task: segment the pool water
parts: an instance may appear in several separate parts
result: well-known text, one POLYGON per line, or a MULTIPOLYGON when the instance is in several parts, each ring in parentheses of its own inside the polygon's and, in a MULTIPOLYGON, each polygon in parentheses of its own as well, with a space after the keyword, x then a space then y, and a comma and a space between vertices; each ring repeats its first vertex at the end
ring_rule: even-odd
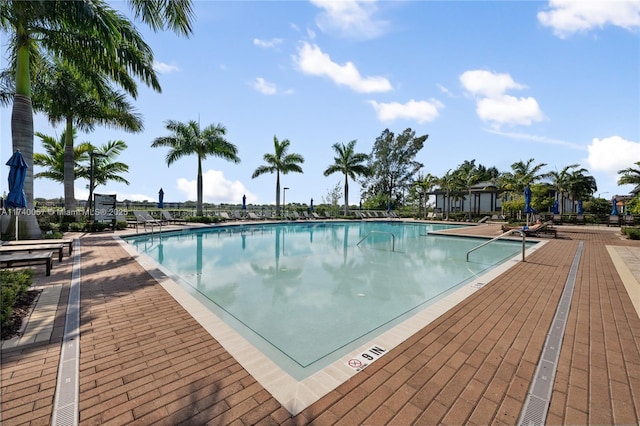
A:
POLYGON ((466 263, 466 252, 486 240, 476 238, 434 235, 429 232, 452 227, 446 225, 381 222, 305 222, 307 223, 228 226, 127 238, 128 242, 180 278, 181 284, 189 287, 209 308, 293 377, 303 378, 329 364, 356 346, 371 339, 489 269, 522 251, 522 243, 499 240, 472 253, 466 263))

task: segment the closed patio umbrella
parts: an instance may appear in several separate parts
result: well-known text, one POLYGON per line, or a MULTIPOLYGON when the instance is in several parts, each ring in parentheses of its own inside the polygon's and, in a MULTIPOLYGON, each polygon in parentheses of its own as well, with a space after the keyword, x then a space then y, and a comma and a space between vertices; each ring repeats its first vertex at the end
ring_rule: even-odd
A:
POLYGON ((4 203, 6 207, 16 209, 15 218, 15 237, 18 241, 18 222, 17 209, 26 207, 27 203, 26 197, 24 193, 24 183, 26 175, 26 171, 28 167, 22 155, 18 149, 10 158, 6 164, 10 167, 8 178, 8 183, 9 193, 4 203))
POLYGON ((159 193, 159 197, 158 208, 162 209, 164 206, 163 200, 164 198, 164 192, 162 188, 160 188, 159 193))
POLYGON ((559 214, 559 209, 558 200, 555 200, 552 209, 552 213, 555 214, 559 214))
POLYGON ((246 210, 246 195, 243 195, 242 200, 242 209, 245 210, 246 210))
POLYGON ((611 214, 612 216, 616 216, 620 213, 618 213, 617 205, 617 201, 615 197, 613 197, 612 200, 612 209, 611 214))
POLYGON ((312 212, 314 211, 314 207, 313 198, 311 198, 310 203, 310 211, 312 212))
POLYGON ((581 214, 580 215, 584 213, 583 208, 583 201, 580 199, 578 202, 577 210, 577 214, 581 214))
POLYGON ((527 216, 527 226, 529 223, 529 214, 534 213, 535 213, 535 210, 531 207, 531 203, 532 193, 530 188, 527 184, 524 191, 525 207, 524 211, 527 216))

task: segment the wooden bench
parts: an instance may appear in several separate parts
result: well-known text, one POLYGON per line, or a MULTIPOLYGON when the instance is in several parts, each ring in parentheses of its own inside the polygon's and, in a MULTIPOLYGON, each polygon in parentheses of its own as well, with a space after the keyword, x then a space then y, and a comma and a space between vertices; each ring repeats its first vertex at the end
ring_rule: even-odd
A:
POLYGON ((67 246, 68 248, 69 255, 71 255, 73 250, 73 239, 40 239, 38 240, 28 240, 8 241, 3 245, 14 246, 24 245, 47 244, 62 244, 67 246))
POLYGON ((63 257, 64 245, 62 244, 46 244, 16 245, 6 244, 1 246, 0 247, 0 254, 10 254, 22 252, 33 253, 42 251, 47 252, 57 251, 58 255, 58 259, 61 263, 63 257))
POLYGON ((53 252, 39 252, 37 253, 5 254, 0 254, 0 268, 11 268, 27 266, 34 266, 44 264, 46 267, 46 275, 50 277, 53 261, 53 252))

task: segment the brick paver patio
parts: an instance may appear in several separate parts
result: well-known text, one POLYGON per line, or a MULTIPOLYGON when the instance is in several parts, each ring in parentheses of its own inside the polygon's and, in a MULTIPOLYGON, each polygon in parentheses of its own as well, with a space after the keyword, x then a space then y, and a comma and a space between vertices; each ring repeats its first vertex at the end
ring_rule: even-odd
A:
MULTIPOLYGON (((79 416, 81 424, 331 424, 513 424, 517 423, 579 241, 584 243, 547 420, 547 424, 637 424, 640 420, 640 319, 605 246, 640 247, 640 242, 623 240, 618 232, 597 228, 559 227, 558 237, 493 281, 296 416, 292 416, 136 262, 108 235, 82 237, 80 250, 82 255, 79 416)), ((1 417, 2 425, 51 423, 64 316, 70 285, 71 261, 67 258, 54 266, 51 278, 37 273, 38 286, 59 285, 63 288, 49 340, 2 348, 1 417)), ((500 234, 499 227, 484 225, 468 231, 490 235, 500 234)))

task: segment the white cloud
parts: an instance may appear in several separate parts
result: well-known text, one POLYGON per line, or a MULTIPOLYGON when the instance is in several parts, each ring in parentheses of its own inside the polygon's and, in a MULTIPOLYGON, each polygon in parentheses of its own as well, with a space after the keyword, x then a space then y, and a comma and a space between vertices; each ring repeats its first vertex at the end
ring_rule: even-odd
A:
POLYGON ((270 40, 264 40, 256 38, 254 38, 253 43, 255 45, 259 47, 266 48, 274 48, 276 47, 283 42, 283 40, 279 38, 274 38, 270 40))
POLYGON ((480 119, 490 122, 498 129, 502 124, 521 125, 530 125, 535 121, 541 121, 545 118, 535 99, 530 97, 524 98, 518 98, 507 95, 503 95, 499 97, 485 98, 477 100, 476 107, 476 111, 480 119))
POLYGON ((178 67, 174 65, 170 65, 159 61, 154 60, 153 65, 153 69, 159 73, 162 74, 168 74, 170 73, 179 71, 178 67))
POLYGON ((468 93, 476 97, 476 113, 481 120, 491 123, 493 127, 498 129, 503 125, 530 125, 534 122, 542 121, 545 117, 535 98, 529 97, 514 97, 505 93, 509 89, 517 90, 526 89, 525 85, 518 83, 508 74, 491 72, 484 70, 465 71, 460 77, 461 83, 468 93))
POLYGON ((640 2, 636 1, 611 0, 605 1, 549 0, 548 10, 539 12, 537 16, 540 23, 545 26, 552 28, 555 35, 561 38, 565 38, 577 32, 585 32, 595 28, 602 28, 608 25, 618 26, 630 30, 640 28, 640 2))
POLYGON ((263 94, 268 95, 272 95, 277 93, 277 88, 275 84, 268 82, 259 76, 252 84, 255 89, 263 94))
POLYGON ((634 142, 626 140, 619 136, 613 136, 602 139, 594 138, 592 142, 588 147, 588 156, 587 161, 590 169, 616 174, 618 170, 632 167, 634 162, 640 160, 640 142, 634 142))
POLYGON ((299 70, 306 74, 327 77, 339 85, 344 85, 357 92, 363 93, 384 92, 392 90, 390 82, 385 77, 363 77, 352 62, 346 62, 343 66, 332 61, 329 55, 325 53, 316 45, 311 45, 303 41, 302 44, 298 49, 298 55, 294 56, 294 60, 299 70))
POLYGON ((426 101, 415 101, 413 99, 404 104, 396 102, 386 103, 379 103, 375 101, 369 101, 376 111, 380 121, 385 122, 389 122, 398 119, 404 119, 415 120, 419 123, 423 123, 432 121, 440 115, 438 110, 444 107, 442 103, 436 100, 426 101))
POLYGON ((484 70, 474 70, 465 72, 459 77, 463 86, 470 94, 479 96, 494 97, 501 96, 507 89, 524 89, 526 86, 516 83, 509 74, 499 73, 495 73, 484 70))
POLYGON ((448 88, 443 85, 439 84, 436 84, 436 85, 440 91, 450 97, 454 97, 454 96, 448 88))
POLYGON ((378 11, 376 1, 344 0, 339 1, 331 0, 311 0, 311 3, 324 11, 316 17, 316 24, 324 33, 333 33, 341 37, 361 39, 369 39, 377 37, 385 33, 389 28, 389 22, 375 17, 378 11))
MULTIPOLYGON (((210 169, 203 173, 203 201, 211 203, 235 203, 240 204, 242 201, 242 196, 246 195, 247 199, 247 203, 255 203, 259 201, 258 197, 248 191, 242 182, 238 181, 231 181, 226 179, 221 171, 210 169)), ((184 195, 183 199, 194 201, 197 199, 197 179, 189 180, 185 178, 179 178, 177 181, 177 187, 184 195)))
POLYGON ((547 144, 564 146, 572 149, 579 150, 587 150, 586 146, 580 145, 576 143, 568 141, 550 138, 550 137, 536 135, 523 133, 505 132, 500 130, 492 129, 485 130, 490 133, 502 136, 513 139, 528 140, 530 141, 543 143, 547 144))

